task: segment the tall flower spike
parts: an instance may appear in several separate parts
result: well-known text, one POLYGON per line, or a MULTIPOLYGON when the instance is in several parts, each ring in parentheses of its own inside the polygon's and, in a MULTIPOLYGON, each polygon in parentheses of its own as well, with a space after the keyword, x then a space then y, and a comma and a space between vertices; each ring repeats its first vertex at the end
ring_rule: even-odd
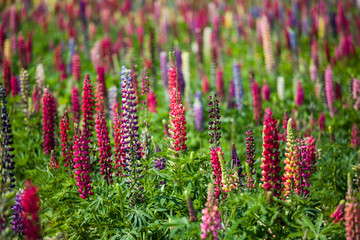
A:
POLYGON ((38 64, 36 68, 36 74, 35 72, 36 79, 36 83, 34 96, 36 93, 36 101, 34 101, 34 107, 36 111, 40 111, 41 105, 41 97, 42 97, 45 85, 45 80, 44 69, 42 64, 38 64))
POLYGON ((201 218, 202 222, 200 225, 202 233, 200 237, 204 240, 208 238, 211 239, 215 240, 219 240, 218 233, 219 230, 221 230, 221 216, 220 212, 216 203, 216 199, 214 198, 214 194, 213 185, 209 182, 208 188, 208 192, 207 203, 204 205, 207 207, 202 210, 203 217, 201 218))
POLYGON ((3 74, 4 84, 6 95, 8 95, 10 93, 11 89, 11 71, 10 64, 9 62, 5 60, 3 63, 3 74))
POLYGON ((333 85, 333 73, 331 68, 330 65, 326 68, 325 73, 325 90, 326 94, 327 102, 331 117, 334 117, 335 111, 336 111, 333 106, 333 103, 335 99, 335 97, 333 85))
POLYGON ((184 195, 185 195, 185 199, 187 204, 190 217, 190 221, 192 222, 196 222, 198 219, 196 215, 196 212, 194 208, 193 203, 191 199, 187 190, 185 190, 184 195))
POLYGON ((150 88, 149 93, 147 96, 147 106, 149 111, 153 113, 156 113, 157 111, 157 101, 155 93, 153 89, 151 89, 150 88))
POLYGON ((80 121, 80 110, 79 95, 78 88, 74 85, 72 88, 71 98, 72 102, 72 112, 73 122, 78 124, 80 121))
POLYGON ((64 114, 60 120, 60 129, 61 143, 62 155, 63 159, 64 167, 69 167, 71 171, 73 169, 73 165, 72 158, 73 157, 72 153, 73 149, 72 140, 68 135, 68 131, 71 131, 70 127, 69 118, 67 113, 65 110, 64 114))
POLYGON ((58 162, 56 158, 54 150, 51 150, 51 157, 49 165, 50 169, 52 169, 54 167, 58 169, 60 167, 58 162))
POLYGON ((353 128, 352 126, 352 130, 351 137, 352 135, 351 142, 351 147, 356 149, 359 145, 360 147, 360 140, 359 131, 357 126, 354 122, 353 128))
POLYGON ((186 129, 185 110, 181 102, 181 97, 180 93, 175 89, 177 88, 173 88, 170 92, 170 102, 169 125, 169 130, 171 141, 171 148, 175 151, 177 152, 182 151, 187 149, 186 143, 185 143, 187 139, 186 136, 187 134, 186 129))
POLYGON ((262 170, 262 176, 261 181, 263 182, 262 187, 267 191, 272 191, 274 196, 279 196, 281 187, 280 181, 281 179, 279 173, 281 169, 279 165, 280 164, 279 153, 280 155, 279 148, 279 143, 278 130, 276 126, 277 120, 272 117, 272 112, 269 110, 264 119, 263 136, 263 157, 261 166, 262 170))
POLYGON ((22 201, 23 189, 19 189, 18 193, 16 193, 15 203, 14 204, 12 208, 14 211, 13 216, 14 216, 13 220, 11 224, 13 225, 12 228, 17 235, 21 237, 23 234, 24 228, 23 230, 22 216, 23 208, 21 203, 22 201))
POLYGON ((325 132, 326 128, 326 124, 325 120, 326 121, 324 113, 320 113, 320 115, 318 121, 319 129, 321 132, 325 132))
MULTIPOLYGON (((182 96, 184 95, 185 86, 184 75, 183 77, 182 66, 182 62, 181 53, 182 53, 180 49, 179 49, 175 51, 176 67, 176 72, 178 84, 178 86, 182 96)), ((170 91, 170 88, 169 89, 170 91)))
POLYGON ((26 50, 25 40, 24 37, 21 35, 19 35, 18 38, 18 49, 19 55, 21 66, 22 68, 27 69, 28 65, 27 67, 26 50))
POLYGON ((251 84, 253 96, 254 115, 255 122, 258 124, 259 124, 261 120, 262 110, 261 92, 259 84, 255 81, 254 80, 251 84))
POLYGON ((254 180, 253 175, 257 174, 256 173, 254 166, 255 164, 255 147, 254 143, 253 132, 249 125, 247 132, 246 133, 247 137, 246 138, 246 162, 249 170, 246 172, 247 182, 247 187, 248 189, 253 188, 255 188, 254 180))
POLYGON ((100 113, 103 114, 105 110, 105 98, 103 94, 101 84, 98 82, 96 82, 95 85, 95 104, 96 108, 95 109, 96 113, 100 113))
POLYGON ((83 90, 82 105, 83 117, 82 122, 83 120, 83 134, 86 136, 87 140, 91 138, 93 133, 92 133, 94 125, 94 99, 92 87, 89 74, 86 74, 84 81, 83 90))
POLYGON ((345 202, 345 200, 341 200, 333 214, 332 213, 331 218, 335 218, 334 220, 335 224, 336 222, 340 222, 340 224, 343 220, 344 221, 345 202))
POLYGON ((40 223, 38 213, 39 215, 40 205, 39 207, 40 200, 38 196, 38 188, 32 185, 30 180, 27 180, 24 192, 23 192, 21 201, 22 209, 23 209, 22 216, 23 234, 26 240, 41 240, 41 234, 40 223))
POLYGON ((225 97, 224 80, 224 76, 223 71, 221 66, 220 65, 217 69, 216 74, 216 83, 217 95, 219 96, 219 100, 222 101, 223 101, 225 97))
POLYGON ((269 86, 267 82, 265 82, 262 87, 262 90, 263 98, 265 101, 269 101, 270 99, 270 90, 269 86))
POLYGON ((292 119, 290 118, 287 125, 287 139, 286 146, 287 144, 286 152, 285 154, 286 158, 284 161, 285 165, 285 169, 284 167, 285 173, 283 179, 282 177, 284 188, 284 197, 286 197, 291 194, 295 193, 299 194, 300 192, 300 187, 301 189, 299 178, 300 180, 299 171, 299 155, 298 148, 296 145, 294 135, 292 131, 291 124, 292 119))
POLYGON ((215 149, 220 146, 221 132, 221 124, 220 117, 221 119, 220 113, 219 102, 217 99, 217 95, 215 94, 214 96, 210 96, 209 99, 209 105, 208 103, 209 109, 209 120, 208 127, 210 139, 209 138, 210 146, 210 150, 215 149))
POLYGON ((213 175, 215 186, 215 191, 216 199, 218 199, 221 193, 222 185, 222 171, 219 157, 218 153, 220 152, 221 154, 221 150, 220 147, 218 147, 212 149, 210 155, 211 153, 211 162, 213 169, 213 175))
POLYGON ((300 80, 299 79, 297 86, 296 96, 295 105, 298 106, 303 105, 304 103, 304 92, 302 84, 300 80))
POLYGON ((195 126, 196 130, 200 132, 204 131, 204 117, 202 100, 202 96, 201 91, 197 91, 195 94, 193 109, 194 114, 195 126))
POLYGON ((89 173, 90 173, 90 164, 89 145, 87 136, 85 132, 81 133, 76 124, 75 123, 74 130, 74 137, 73 142, 74 140, 73 151, 74 159, 73 159, 75 171, 74 172, 77 182, 76 186, 78 187, 79 196, 85 200, 89 195, 93 195, 91 183, 92 183, 89 173))
POLYGON ((122 129, 121 124, 122 126, 121 116, 119 112, 118 111, 115 115, 114 124, 114 128, 115 146, 114 161, 115 175, 118 176, 123 176, 122 171, 125 167, 125 152, 124 143, 122 139, 122 129))
POLYGON ((190 82, 191 77, 190 74, 190 56, 189 52, 185 51, 184 51, 181 56, 183 63, 182 68, 184 81, 185 85, 184 94, 184 104, 187 110, 190 106, 191 102, 191 98, 192 92, 190 82))
POLYGON ((109 115, 109 119, 113 122, 114 122, 116 115, 115 109, 115 105, 117 102, 118 94, 116 86, 113 86, 109 88, 108 93, 108 103, 109 115))
POLYGON ((11 87, 12 97, 15 97, 19 92, 18 82, 16 77, 13 74, 11 77, 10 83, 11 87))
POLYGON ((168 85, 168 77, 167 72, 168 74, 167 59, 167 53, 164 51, 163 50, 160 54, 160 63, 161 75, 163 86, 166 89, 168 85))
POLYGON ((267 69, 268 73, 272 73, 274 71, 275 63, 274 59, 273 54, 271 39, 270 26, 267 16, 264 14, 261 18, 261 32, 262 42, 264 53, 266 69, 267 69))
POLYGON ((356 240, 360 239, 360 230, 359 226, 360 220, 360 212, 359 203, 355 201, 359 200, 354 196, 354 194, 351 185, 351 181, 350 174, 348 174, 348 193, 346 197, 345 210, 345 219, 346 239, 349 240, 356 240))
POLYGON ((21 96, 22 103, 23 105, 23 109, 27 116, 28 118, 29 112, 29 103, 30 91, 29 78, 28 71, 24 69, 21 69, 20 78, 21 96))
POLYGON ((280 76, 277 79, 277 92, 278 96, 281 101, 284 101, 285 97, 285 81, 284 77, 280 76))
POLYGON ((242 80, 240 69, 240 65, 234 61, 233 64, 233 75, 235 91, 234 90, 235 95, 235 99, 237 107, 238 110, 241 111, 243 107, 243 100, 244 94, 242 80))
POLYGON ((42 116, 43 118, 43 150, 45 154, 49 154, 55 147, 55 124, 56 108, 56 104, 55 100, 53 96, 50 92, 48 88, 47 87, 44 91, 42 102, 43 106, 42 116))
POLYGON ((73 80, 76 81, 80 81, 81 77, 81 71, 80 58, 79 54, 75 53, 72 58, 72 70, 73 80))
POLYGON ((14 155, 13 153, 14 149, 12 146, 13 144, 13 138, 11 126, 8 115, 7 111, 5 90, 0 82, 0 110, 1 122, 0 135, 0 139, 3 144, 0 150, 1 156, 1 161, 0 174, 3 180, 3 183, 8 182, 10 189, 15 187, 14 168, 15 162, 13 161, 14 155))
POLYGON ((103 114, 99 113, 98 112, 97 117, 95 123, 97 138, 97 142, 99 151, 100 163, 100 172, 107 184, 113 183, 112 174, 112 167, 111 150, 109 134, 107 125, 106 124, 105 116, 103 114))
POLYGON ((353 79, 352 86, 352 97, 354 101, 354 103, 353 107, 355 110, 359 110, 360 102, 360 82, 357 78, 353 79))

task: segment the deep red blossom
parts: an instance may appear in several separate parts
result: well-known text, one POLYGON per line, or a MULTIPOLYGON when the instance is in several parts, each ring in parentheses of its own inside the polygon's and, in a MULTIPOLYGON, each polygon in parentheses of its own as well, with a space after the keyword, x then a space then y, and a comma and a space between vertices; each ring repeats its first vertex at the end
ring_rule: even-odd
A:
POLYGON ((49 154, 55 147, 55 137, 54 133, 56 112, 56 102, 54 97, 50 92, 48 88, 44 90, 42 102, 43 106, 42 117, 43 115, 43 150, 45 154, 49 154))
POLYGON ((18 38, 18 45, 19 55, 21 66, 22 68, 27 69, 27 65, 26 50, 25 40, 23 36, 21 35, 19 35, 18 38))
POLYGON ((333 214, 332 213, 331 218, 335 218, 334 222, 337 223, 335 222, 340 222, 344 221, 345 202, 345 200, 341 200, 333 214))
POLYGON ((222 101, 223 101, 225 97, 224 80, 224 74, 222 69, 223 68, 219 66, 216 73, 216 83, 217 95, 219 96, 219 100, 222 101))
POLYGON ((65 110, 65 112, 61 119, 60 120, 60 134, 61 138, 62 158, 63 156, 64 167, 69 167, 72 171, 73 167, 72 158, 73 157, 72 153, 73 147, 72 143, 72 139, 68 137, 68 131, 72 130, 70 128, 69 118, 67 113, 65 110))
POLYGON ((72 112, 73 122, 75 123, 79 123, 80 121, 80 110, 79 95, 78 88, 75 86, 73 86, 71 95, 72 105, 72 112))
POLYGON ((302 84, 299 80, 297 84, 296 96, 295 105, 298 106, 303 105, 304 103, 304 92, 302 84))
POLYGON ((262 85, 262 90, 263 98, 265 101, 269 101, 270 99, 270 88, 268 84, 268 83, 265 82, 263 86, 262 85))
POLYGON ((95 99, 96 113, 102 113, 103 115, 105 108, 105 97, 102 90, 101 83, 97 82, 95 84, 95 99))
POLYGON ((187 140, 186 136, 187 134, 186 129, 185 110, 181 102, 181 97, 180 92, 176 91, 176 88, 172 88, 170 92, 170 106, 169 121, 170 127, 169 131, 172 139, 173 141, 171 144, 171 148, 176 151, 185 150, 187 149, 185 142, 187 140))
POLYGON ((79 54, 75 53, 72 58, 72 73, 74 81, 80 81, 81 77, 81 69, 80 58, 79 54))
POLYGON ((25 240, 36 240, 41 239, 41 232, 38 214, 40 208, 39 204, 40 200, 37 194, 38 192, 38 188, 32 185, 31 181, 27 180, 25 184, 25 189, 22 195, 21 203, 23 210, 22 215, 23 233, 25 237, 25 240))
POLYGON ((105 116, 103 114, 99 113, 98 112, 97 117, 95 123, 97 138, 97 143, 99 151, 100 163, 100 172, 107 184, 113 183, 112 174, 112 167, 111 150, 109 134, 107 125, 106 124, 105 116))
POLYGON ((262 111, 262 107, 261 94, 261 90, 259 84, 255 81, 254 80, 251 84, 253 96, 254 115, 254 117, 255 121, 258 125, 260 122, 262 111))
POLYGON ((262 176, 261 181, 263 182, 262 187, 268 191, 272 191, 274 196, 279 196, 281 187, 280 181, 281 179, 279 173, 281 169, 279 165, 280 164, 279 153, 280 155, 279 148, 279 139, 277 126, 277 120, 272 117, 272 112, 268 111, 266 115, 265 114, 263 133, 263 157, 261 166, 262 170, 262 176))
POLYGON ((172 67, 174 68, 169 68, 168 73, 168 83, 169 95, 170 93, 174 87, 175 90, 177 86, 177 91, 180 92, 180 87, 177 79, 176 68, 172 67))
POLYGON ((16 77, 13 74, 11 77, 10 83, 11 87, 12 97, 16 96, 19 92, 18 82, 16 77))
POLYGON ((83 90, 82 104, 83 118, 82 120, 84 124, 83 127, 83 131, 85 136, 89 139, 92 137, 92 133, 94 125, 94 99, 92 87, 89 74, 86 74, 84 81, 83 90))
POLYGON ((352 130, 351 137, 352 135, 351 142, 351 147, 353 148, 357 148, 360 144, 360 140, 359 131, 357 126, 354 122, 353 128, 352 126, 352 130))
POLYGON ((320 115, 318 121, 319 129, 321 132, 325 132, 326 128, 325 117, 324 113, 320 113, 320 115))
POLYGON ((115 175, 118 176, 123 176, 122 171, 125 167, 125 157, 126 153, 124 149, 124 147, 122 143, 122 129, 121 125, 122 125, 120 110, 119 110, 114 113, 115 114, 114 129, 115 146, 114 161, 115 175))
POLYGON ((216 147, 218 148, 213 148, 210 153, 211 155, 211 162, 213 169, 213 176, 215 187, 214 187, 216 199, 218 199, 221 193, 222 185, 222 173, 220 161, 218 154, 219 153, 223 154, 220 147, 216 147))
POLYGON ((156 113, 157 111, 157 101, 156 96, 154 90, 150 89, 150 90, 147 96, 147 100, 148 110, 153 113, 156 113))
POLYGON ((9 62, 5 60, 3 64, 3 76, 4 84, 6 95, 8 95, 10 93, 11 89, 11 71, 10 64, 9 62))

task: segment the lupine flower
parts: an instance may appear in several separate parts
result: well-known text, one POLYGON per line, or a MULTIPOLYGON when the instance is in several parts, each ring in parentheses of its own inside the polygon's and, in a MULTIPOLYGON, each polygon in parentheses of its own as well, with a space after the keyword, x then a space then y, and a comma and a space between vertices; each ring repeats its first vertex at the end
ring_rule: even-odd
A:
POLYGON ((10 39, 6 39, 4 43, 4 60, 9 61, 7 62, 11 63, 11 43, 10 39))
POLYGON ((325 74, 325 89, 327 101, 331 117, 334 117, 335 111, 336 111, 333 106, 333 103, 335 99, 334 91, 333 86, 333 75, 332 70, 330 66, 329 65, 326 69, 325 74))
POLYGON ((284 101, 285 97, 285 81, 284 77, 280 76, 277 79, 277 93, 280 100, 284 101))
POLYGON ((72 58, 72 73, 74 81, 80 81, 81 77, 81 71, 80 58, 79 54, 75 53, 72 58))
POLYGON ((100 172, 107 184, 113 183, 112 174, 112 167, 111 150, 109 134, 107 125, 106 124, 105 116, 103 114, 99 113, 98 112, 97 117, 95 123, 96 132, 97 136, 97 142, 99 151, 100 163, 100 172))
POLYGON ((44 69, 42 64, 38 64, 36 70, 36 85, 34 89, 34 96, 33 96, 36 100, 37 101, 33 101, 35 110, 38 111, 40 111, 41 107, 41 98, 43 94, 45 78, 44 73, 44 69))
POLYGON ((202 82, 201 80, 202 86, 201 84, 202 88, 202 92, 205 94, 209 92, 209 87, 210 89, 209 85, 209 81, 208 78, 204 73, 202 76, 202 82))
POLYGON ((228 96, 227 105, 228 109, 234 108, 234 107, 238 105, 235 103, 233 99, 234 99, 235 95, 235 90, 234 81, 232 81, 229 83, 228 96))
POLYGON ((100 83, 98 82, 96 82, 95 85, 95 109, 96 113, 101 113, 103 114, 105 110, 105 96, 104 96, 101 88, 102 88, 100 83))
POLYGON ((353 128, 352 126, 352 130, 351 137, 352 135, 351 142, 351 147, 356 149, 359 145, 360 147, 360 140, 359 131, 357 126, 354 122, 353 128))
POLYGON ((11 71, 10 64, 9 62, 5 60, 3 63, 3 74, 4 84, 6 95, 8 95, 10 93, 11 89, 11 71))
POLYGON ((72 139, 70 138, 69 140, 68 135, 68 131, 72 130, 70 128, 69 118, 67 113, 65 110, 64 114, 60 120, 60 130, 61 142, 62 154, 64 165, 64 167, 68 167, 72 170, 73 169, 72 156, 73 145, 72 144, 72 139))
POLYGON ((269 101, 270 97, 270 90, 269 85, 265 82, 263 86, 262 85, 262 90, 263 98, 265 101, 269 101))
POLYGON ((92 133, 94 125, 94 105, 93 92, 89 74, 86 74, 84 81, 83 87, 82 108, 83 114, 83 118, 82 120, 84 124, 83 127, 83 133, 89 140, 92 136, 92 133))
MULTIPOLYGON (((223 154, 220 148, 218 148, 217 153, 221 168, 221 178, 222 176, 221 183, 221 190, 225 193, 230 192, 234 189, 237 189, 239 184, 239 178, 236 171, 233 176, 230 177, 225 166, 226 163, 224 159, 223 154)), ((225 195, 224 195, 225 197, 227 196, 225 195)))
MULTIPOLYGON (((182 53, 180 49, 178 49, 175 51, 176 67, 176 72, 178 84, 178 86, 182 96, 184 95, 185 85, 185 83, 182 70, 182 62, 181 53, 182 53)), ((170 88, 169 89, 170 91, 170 88)))
POLYGON ((342 98, 342 94, 341 87, 340 83, 336 82, 335 85, 335 97, 337 100, 341 100, 342 98))
POLYGON ((90 173, 90 165, 89 144, 88 135, 83 130, 82 134, 76 125, 74 131, 73 145, 73 151, 74 159, 73 157, 74 167, 75 171, 74 172, 77 183, 78 190, 80 198, 86 199, 89 195, 93 195, 91 183, 92 183, 89 173, 90 173))
POLYGON ((312 62, 311 62, 309 67, 310 77, 311 81, 314 82, 318 79, 318 70, 316 65, 312 62))
POLYGON ((28 38, 26 44, 26 57, 27 65, 30 65, 32 58, 32 32, 30 32, 30 35, 29 33, 28 38))
POLYGON ((210 139, 209 138, 210 146, 210 150, 215 149, 220 146, 221 132, 221 124, 220 117, 221 119, 220 113, 219 102, 217 99, 216 93, 214 96, 210 96, 209 99, 210 100, 208 105, 210 109, 209 110, 209 120, 208 127, 210 139))
POLYGON ((19 55, 21 66, 22 68, 27 69, 28 65, 27 67, 26 51, 25 40, 23 36, 21 35, 19 35, 18 38, 18 47, 19 55))
POLYGON ((72 88, 71 98, 72 102, 72 112, 73 122, 75 123, 79 123, 80 121, 80 110, 79 95, 78 88, 74 85, 72 88))
POLYGON ((300 183, 299 178, 300 180, 299 171, 299 153, 296 144, 293 132, 292 133, 291 123, 292 119, 290 118, 287 125, 287 139, 286 146, 287 146, 285 155, 286 159, 284 160, 285 166, 284 171, 285 169, 285 173, 283 179, 282 177, 284 188, 284 197, 286 197, 291 194, 295 193, 299 194, 300 192, 300 183))
POLYGON ((223 71, 221 66, 220 65, 217 69, 216 74, 216 83, 217 95, 219 96, 219 100, 222 101, 223 101, 225 96, 224 81, 224 76, 223 71))
POLYGON ((197 131, 202 132, 204 129, 204 116, 203 111, 202 96, 201 91, 197 91, 195 94, 193 109, 194 113, 195 127, 197 131))
POLYGON ((113 122, 115 118, 116 114, 115 109, 115 103, 116 105, 118 95, 116 86, 113 86, 109 88, 108 93, 108 103, 109 115, 109 119, 113 122))
POLYGON ((311 53, 312 61, 315 66, 315 67, 319 66, 318 53, 318 46, 316 40, 313 40, 311 46, 311 53))
POLYGON ((253 96, 254 115, 254 120, 255 118, 256 123, 260 123, 260 119, 262 114, 262 107, 261 96, 261 92, 259 84, 255 81, 254 80, 251 84, 253 96))
POLYGON ((11 224, 13 225, 12 228, 14 231, 18 236, 22 236, 24 228, 23 230, 22 216, 23 208, 21 203, 22 201, 23 189, 19 189, 18 193, 16 195, 15 202, 12 208, 14 211, 13 216, 14 216, 13 220, 11 224))
POLYGON ((359 110, 360 102, 360 82, 357 78, 353 79, 352 86, 352 96, 354 101, 354 105, 353 106, 355 110, 359 110))
POLYGON ((270 25, 266 15, 263 15, 261 18, 261 31, 262 43, 264 51, 265 63, 268 73, 270 73, 274 71, 275 63, 273 55, 272 44, 271 42, 270 25))
POLYGON ((114 138, 115 144, 114 157, 114 161, 115 175, 118 176, 123 176, 122 171, 125 167, 125 148, 124 143, 122 139, 122 125, 121 116, 120 112, 116 112, 115 114, 114 112, 114 138))
POLYGON ((237 154, 236 149, 234 143, 232 143, 231 152, 231 158, 232 166, 233 168, 237 168, 237 170, 236 174, 239 180, 239 183, 236 185, 241 185, 242 183, 242 179, 244 178, 243 171, 240 159, 237 154))
POLYGON ((148 110, 153 113, 156 113, 157 111, 157 101, 155 93, 153 89, 150 89, 150 90, 147 96, 147 100, 148 110))
POLYGON ((247 187, 248 189, 253 188, 255 188, 254 180, 253 177, 256 173, 254 166, 255 162, 255 147, 254 143, 253 132, 251 128, 249 126, 247 131, 246 134, 247 135, 246 140, 246 161, 248 168, 249 171, 246 172, 247 182, 247 187))
MULTIPOLYGON (((68 67, 67 65, 68 71, 66 71, 70 74, 74 73, 73 72, 73 58, 76 53, 75 52, 75 40, 72 36, 69 40, 68 45, 70 56, 69 55, 68 67)), ((80 57, 79 60, 80 61, 80 57)), ((80 64, 80 62, 78 63, 80 64)))
POLYGON ((27 116, 29 113, 29 108, 28 103, 30 95, 30 91, 29 78, 28 71, 24 69, 21 69, 20 78, 21 96, 22 103, 23 105, 23 109, 27 116))
POLYGON ((235 99, 237 107, 238 110, 241 111, 243 107, 243 100, 244 94, 242 80, 240 69, 240 65, 234 61, 232 70, 233 70, 233 79, 235 89, 234 94, 235 92, 235 99))
POLYGON ((160 64, 161 74, 163 85, 164 88, 166 89, 168 85, 168 77, 167 72, 168 74, 167 63, 167 53, 164 51, 163 50, 160 54, 160 64))
POLYGON ((9 118, 7 111, 7 106, 5 90, 0 82, 0 106, 1 126, 0 131, 2 146, 0 150, 1 156, 1 161, 0 174, 4 182, 9 182, 9 187, 10 189, 15 187, 14 168, 15 162, 13 161, 14 155, 12 152, 14 151, 13 144, 13 138, 11 126, 9 118))
POLYGON ((18 94, 19 90, 17 78, 13 75, 11 77, 10 83, 11 87, 12 97, 16 96, 18 94))
POLYGON ((279 148, 279 143, 278 130, 276 126, 277 120, 272 117, 272 112, 269 110, 264 120, 263 137, 263 157, 261 166, 262 170, 262 174, 263 176, 261 180, 263 182, 262 186, 267 192, 268 190, 272 191, 274 196, 280 196, 280 190, 281 186, 279 182, 281 179, 279 173, 281 169, 279 165, 280 164, 279 153, 280 155, 279 148))
POLYGON ((219 157, 218 153, 222 153, 220 147, 215 148, 211 149, 211 162, 213 169, 213 175, 215 186, 215 191, 216 199, 218 199, 221 193, 222 185, 222 171, 219 157))
POLYGON ((325 132, 326 128, 325 117, 324 113, 320 113, 320 115, 318 121, 319 129, 321 132, 325 132))
POLYGON ((300 81, 298 81, 296 94, 296 98, 295 105, 298 106, 303 105, 304 101, 304 92, 303 87, 300 81))
POLYGON ((208 238, 211 239, 215 240, 219 240, 218 233, 219 230, 221 230, 221 219, 217 204, 216 203, 216 199, 214 198, 214 194, 213 185, 209 182, 208 188, 208 192, 207 203, 204 205, 207 207, 202 210, 203 217, 201 218, 202 222, 200 225, 202 233, 200 237, 204 240, 208 238))
POLYGON ((171 91, 174 87, 176 89, 177 87, 177 91, 180 92, 180 88, 178 80, 176 74, 176 68, 172 67, 170 67, 168 71, 168 87, 169 95, 171 91))
POLYGON ((181 96, 179 92, 177 92, 176 88, 173 88, 170 92, 170 107, 169 120, 170 130, 169 128, 170 137, 172 140, 171 144, 171 148, 177 152, 181 150, 186 150, 187 148, 185 141, 187 140, 186 136, 187 134, 186 129, 185 110, 181 102, 181 96))
POLYGON ((43 106, 42 116, 43 118, 43 150, 45 154, 49 154, 55 147, 55 133, 54 135, 55 127, 55 118, 57 113, 56 112, 56 104, 54 96, 50 92, 48 88, 44 90, 42 102, 43 106))
POLYGON ((51 150, 51 158, 49 164, 50 169, 52 169, 54 167, 58 169, 59 168, 59 164, 56 158, 54 150, 51 150))
POLYGON ((331 218, 335 218, 334 222, 337 223, 335 222, 340 222, 344 221, 345 202, 345 200, 341 200, 333 214, 332 213, 331 218))
POLYGON ((185 195, 185 199, 187 204, 190 217, 190 221, 192 222, 196 222, 198 219, 196 215, 196 212, 194 208, 193 203, 191 199, 187 190, 185 190, 184 195, 185 195))
POLYGON ((36 240, 41 239, 41 234, 40 236, 41 231, 40 226, 38 214, 40 208, 39 204, 40 200, 37 194, 38 188, 32 185, 29 179, 26 183, 25 189, 21 197, 22 215, 23 235, 25 236, 25 240, 36 240))
POLYGON ((346 196, 345 211, 345 219, 346 239, 349 240, 356 240, 360 238, 360 230, 359 226, 360 218, 360 212, 359 203, 355 201, 358 200, 354 195, 353 192, 351 185, 351 180, 349 176, 348 177, 348 195, 346 196))

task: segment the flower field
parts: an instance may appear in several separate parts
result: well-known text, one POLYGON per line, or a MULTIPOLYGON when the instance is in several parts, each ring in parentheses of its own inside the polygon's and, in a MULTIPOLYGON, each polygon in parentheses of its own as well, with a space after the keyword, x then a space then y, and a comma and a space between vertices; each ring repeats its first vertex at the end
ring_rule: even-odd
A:
POLYGON ((0 5, 0 114, 1 118, 0 137, 0 239, 50 240, 63 239, 71 240, 104 239, 116 240, 153 239, 332 239, 360 240, 360 80, 360 1, 346 0, 294 0, 290 1, 272 0, 257 1, 241 0, 142 1, 116 0, 48 0, 1 0, 0 5))

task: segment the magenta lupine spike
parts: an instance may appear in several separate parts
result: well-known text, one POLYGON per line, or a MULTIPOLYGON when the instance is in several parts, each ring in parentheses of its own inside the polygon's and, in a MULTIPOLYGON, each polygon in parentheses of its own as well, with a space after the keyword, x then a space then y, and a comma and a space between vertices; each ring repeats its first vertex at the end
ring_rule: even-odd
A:
POLYGON ((153 113, 156 113, 157 111, 157 101, 155 93, 153 89, 150 89, 149 94, 147 96, 147 106, 149 111, 153 113))
POLYGON ((100 168, 101 168, 100 172, 107 184, 109 184, 113 183, 112 174, 112 167, 111 150, 109 134, 107 125, 106 124, 105 116, 103 114, 99 113, 98 112, 97 117, 95 123, 97 138, 97 143, 99 151, 100 163, 100 168))
POLYGON ((265 101, 269 101, 270 99, 270 89, 268 83, 265 82, 263 86, 262 85, 262 90, 263 98, 265 101))
POLYGON ((302 84, 300 80, 299 80, 297 85, 296 98, 295 105, 298 106, 303 105, 304 103, 304 92, 302 84))
POLYGON ((331 117, 332 117, 335 115, 335 111, 336 111, 333 106, 333 103, 335 99, 334 89, 333 84, 333 73, 330 65, 326 68, 325 75, 325 90, 326 94, 327 102, 331 117))
POLYGON ((82 120, 84 124, 83 125, 83 133, 91 142, 90 138, 91 138, 93 133, 92 133, 94 125, 94 99, 92 87, 89 74, 86 74, 84 81, 83 90, 82 104, 83 118, 82 120))
POLYGON ((93 195, 91 183, 92 183, 90 176, 90 167, 89 142, 87 136, 85 132, 81 133, 77 126, 75 126, 74 135, 74 140, 73 138, 74 143, 73 150, 74 160, 73 158, 75 172, 74 172, 77 183, 78 190, 80 198, 86 199, 89 195, 93 195))
POLYGON ((254 115, 255 122, 258 124, 259 124, 261 120, 262 108, 261 96, 261 92, 259 84, 255 81, 254 80, 251 84, 253 96, 254 115))
POLYGON ((61 119, 60 120, 60 131, 61 141, 62 155, 63 159, 64 167, 68 167, 72 170, 73 169, 73 165, 72 158, 73 157, 72 152, 73 150, 72 139, 68 137, 68 131, 72 130, 70 128, 69 118, 67 113, 65 110, 65 112, 61 119))
POLYGON ((246 133, 247 137, 246 138, 246 162, 248 165, 250 176, 246 173, 247 183, 247 188, 255 188, 254 180, 253 175, 257 174, 256 173, 254 166, 255 164, 255 147, 254 143, 253 132, 251 128, 249 126, 248 129, 246 133))
POLYGON ((354 101, 354 103, 353 107, 355 110, 359 110, 360 102, 360 82, 357 78, 353 79, 352 86, 352 97, 354 101))
POLYGON ((281 169, 279 165, 280 164, 279 153, 280 155, 279 148, 279 141, 277 125, 277 120, 272 117, 272 113, 270 109, 265 116, 264 122, 263 133, 263 157, 261 166, 262 170, 262 176, 261 181, 263 182, 262 187, 267 191, 272 191, 274 196, 279 196, 281 187, 280 181, 281 179, 279 173, 281 169))
POLYGON ((354 122, 353 128, 352 126, 352 130, 351 137, 352 135, 351 142, 351 147, 356 149, 356 148, 360 146, 360 140, 359 131, 357 126, 354 122))
POLYGON ((78 124, 80 121, 80 110, 79 95, 78 88, 75 86, 73 86, 72 89, 71 97, 72 103, 72 112, 73 122, 78 124))
POLYGON ((99 83, 100 87, 99 86, 102 95, 105 99, 106 97, 107 92, 106 90, 105 73, 104 67, 99 66, 97 69, 97 82, 99 83))
POLYGON ((321 132, 325 132, 326 128, 325 117, 324 113, 320 113, 320 115, 318 121, 319 129, 321 132))
POLYGON ((204 240, 207 239, 219 240, 218 233, 221 229, 221 215, 218 208, 214 194, 213 185, 210 183, 208 187, 208 192, 207 203, 204 205, 207 207, 202 210, 203 217, 201 218, 202 222, 200 225, 202 233, 200 237, 204 240))
POLYGON ((44 91, 42 102, 43 106, 42 117, 43 115, 43 150, 45 154, 49 154, 55 147, 55 136, 54 134, 56 110, 56 104, 55 100, 53 96, 50 92, 48 88, 47 87, 44 91))
POLYGON ((95 85, 95 109, 96 113, 100 113, 103 114, 105 110, 105 97, 101 88, 102 88, 100 83, 98 82, 96 82, 95 85))
POLYGON ((345 204, 345 200, 341 200, 333 214, 332 213, 331 218, 335 218, 334 220, 335 224, 336 222, 340 222, 340 224, 343 220, 344 221, 345 204))
POLYGON ((222 174, 219 156, 218 157, 218 153, 220 153, 222 154, 220 147, 218 147, 212 149, 210 155, 211 153, 211 162, 213 169, 213 175, 215 186, 215 191, 216 199, 219 199, 220 193, 221 195, 222 182, 221 184, 222 178, 222 174))
POLYGON ((80 81, 81 77, 81 71, 80 58, 79 54, 75 53, 73 56, 72 61, 72 73, 74 81, 80 81))
POLYGON ((303 140, 296 139, 299 143, 300 142, 298 147, 297 148, 297 149, 299 153, 299 171, 300 190, 298 194, 302 194, 306 198, 309 194, 309 189, 310 185, 309 180, 311 173, 315 168, 316 159, 315 148, 315 143, 314 145, 315 140, 311 135, 303 140))

